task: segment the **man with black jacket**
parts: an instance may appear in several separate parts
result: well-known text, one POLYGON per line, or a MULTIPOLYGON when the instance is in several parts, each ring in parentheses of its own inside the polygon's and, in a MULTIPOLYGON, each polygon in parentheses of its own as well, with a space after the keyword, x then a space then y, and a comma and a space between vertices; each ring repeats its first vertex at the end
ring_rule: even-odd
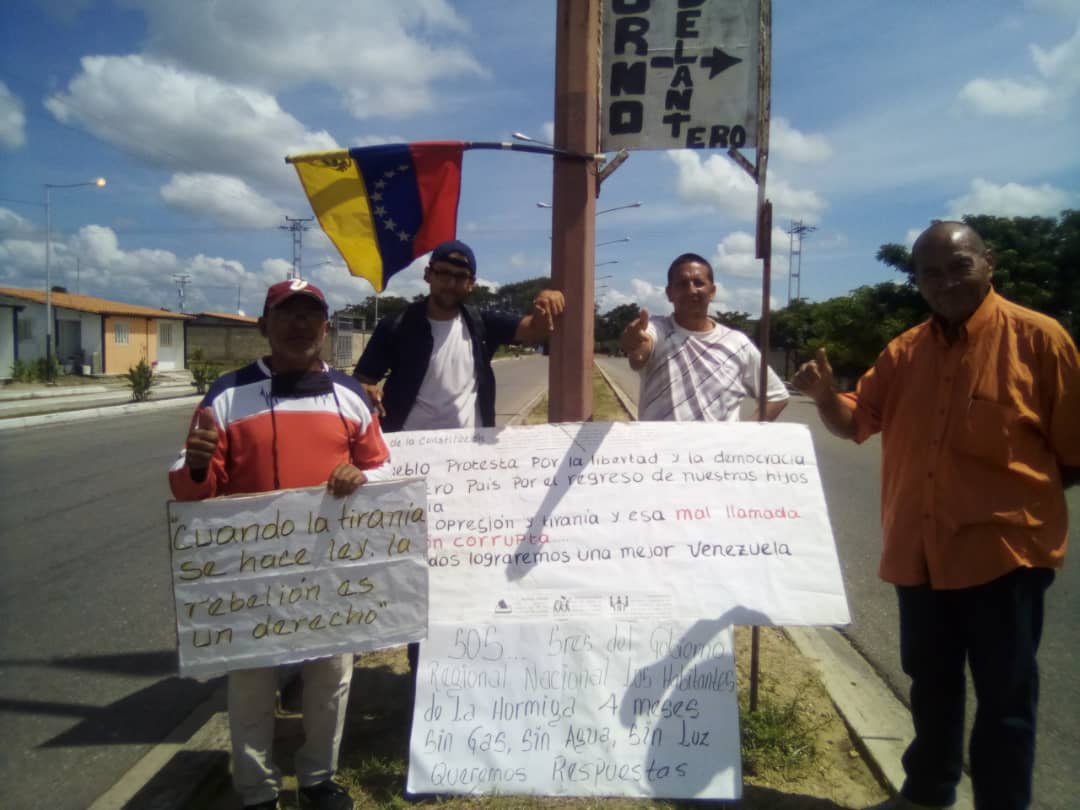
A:
POLYGON ((499 346, 514 343, 540 343, 547 339, 566 304, 561 291, 543 290, 536 297, 532 314, 523 316, 497 311, 479 311, 464 304, 476 283, 476 260, 471 248, 459 240, 443 242, 433 251, 424 275, 431 292, 425 300, 410 305, 403 313, 385 318, 378 324, 353 374, 366 386, 380 413, 383 432, 471 427, 493 427, 495 423, 495 379, 490 360, 499 346), (386 377, 381 394, 376 386, 386 377))

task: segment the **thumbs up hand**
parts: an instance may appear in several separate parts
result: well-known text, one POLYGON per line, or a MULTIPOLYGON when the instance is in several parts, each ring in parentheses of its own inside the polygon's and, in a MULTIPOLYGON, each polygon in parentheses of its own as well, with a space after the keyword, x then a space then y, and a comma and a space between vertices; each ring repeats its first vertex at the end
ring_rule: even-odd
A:
POLYGON ((203 471, 207 469, 218 443, 218 433, 212 409, 208 407, 204 407, 197 412, 195 421, 188 435, 185 447, 186 451, 185 456, 187 466, 193 471, 203 471))
POLYGON ((648 340, 647 328, 649 321, 649 312, 645 309, 641 309, 638 316, 626 326, 620 337, 620 346, 629 357, 639 351, 648 340))
POLYGON ((833 395, 833 372, 828 360, 826 348, 821 347, 816 350, 815 358, 802 365, 795 374, 792 383, 796 389, 812 398, 816 403, 821 404, 833 395))

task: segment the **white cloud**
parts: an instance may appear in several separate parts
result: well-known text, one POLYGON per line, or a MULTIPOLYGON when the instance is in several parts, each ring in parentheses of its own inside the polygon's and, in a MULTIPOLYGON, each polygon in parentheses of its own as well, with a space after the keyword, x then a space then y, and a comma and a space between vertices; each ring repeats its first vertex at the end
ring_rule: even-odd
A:
POLYGON ((770 155, 794 162, 803 163, 821 163, 832 157, 833 151, 825 136, 819 133, 805 134, 794 128, 786 118, 776 116, 771 123, 769 137, 770 155))
POLYGON ((401 143, 409 141, 406 137, 399 135, 388 135, 368 134, 355 137, 351 142, 353 147, 363 147, 376 146, 386 144, 401 143))
POLYGON ((1048 88, 1041 83, 1032 81, 1022 82, 1009 79, 991 79, 979 78, 968 82, 959 93, 959 101, 975 112, 982 115, 1008 117, 1018 117, 1041 114, 1048 110, 1053 96, 1048 88))
POLYGON ((1080 91, 1080 23, 1072 36, 1054 47, 1046 49, 1034 44, 1029 46, 1032 61, 1041 78, 1028 78, 1021 80, 1006 78, 997 79, 977 78, 964 85, 959 94, 960 103, 978 114, 990 116, 1015 117, 1038 115, 1061 111, 1068 105, 1070 97, 1080 91))
POLYGON ((14 94, 10 90, 4 82, 0 80, 0 148, 13 149, 19 148, 25 144, 25 125, 26 121, 21 100, 14 94))
POLYGON ((15 212, 6 208, 0 207, 0 238, 9 238, 30 235, 38 230, 32 222, 15 212))
MULTIPOLYGON (((754 234, 743 231, 729 233, 717 246, 711 260, 715 273, 742 278, 761 279, 763 270, 762 261, 756 257, 756 240, 754 234)), ((788 235, 782 228, 774 227, 772 233, 772 262, 770 271, 773 278, 787 274, 789 239, 788 235)))
MULTIPOLYGON (((711 155, 702 160, 697 152, 690 150, 675 150, 665 153, 677 168, 676 192, 684 202, 706 206, 739 220, 753 222, 756 218, 757 186, 745 171, 724 155, 711 155)), ((788 218, 814 222, 819 220, 828 204, 815 191, 795 188, 782 178, 774 174, 767 182, 768 197, 773 201, 774 218, 788 218)))
POLYGON ((948 201, 948 217, 957 219, 966 214, 983 214, 1009 217, 1020 216, 1057 216, 1061 210, 1070 206, 1076 195, 1048 184, 1037 186, 1027 186, 1017 183, 994 184, 979 177, 971 181, 970 191, 966 194, 948 201))
POLYGON ((201 72, 240 82, 256 75, 260 87, 272 92, 315 82, 330 84, 339 92, 343 104, 354 117, 404 117, 432 108, 437 98, 433 88, 438 81, 487 74, 466 48, 451 43, 453 37, 467 34, 468 25, 445 0, 398 0, 393 3, 342 3, 335 0, 310 0, 299 14, 293 0, 231 0, 227 4, 209 0, 148 0, 141 4, 146 11, 149 34, 148 51, 201 72))
POLYGON ((274 98, 261 91, 226 83, 211 76, 189 72, 145 57, 135 56, 90 56, 82 59, 82 72, 69 83, 67 90, 51 95, 44 104, 61 123, 81 125, 96 136, 153 165, 182 171, 244 176, 248 179, 295 188, 294 170, 283 162, 286 154, 297 152, 337 149, 336 141, 326 132, 309 133, 300 122, 282 110, 274 98))
POLYGON ((1040 74, 1053 83, 1063 92, 1069 94, 1080 91, 1080 23, 1072 37, 1053 48, 1045 50, 1035 45, 1030 46, 1032 58, 1040 74))
POLYGON ((243 181, 234 177, 205 173, 185 174, 175 174, 160 191, 163 200, 172 207, 200 217, 212 219, 225 226, 254 227, 270 227, 281 223, 285 211, 253 190, 243 181))

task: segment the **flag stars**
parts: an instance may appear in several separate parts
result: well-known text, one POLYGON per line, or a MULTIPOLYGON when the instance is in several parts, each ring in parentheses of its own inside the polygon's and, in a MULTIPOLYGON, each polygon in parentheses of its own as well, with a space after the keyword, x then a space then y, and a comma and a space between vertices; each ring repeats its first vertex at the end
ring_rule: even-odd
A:
POLYGON ((375 212, 376 216, 383 217, 387 214, 387 210, 384 206, 380 205, 375 208, 375 212))
POLYGON ((380 190, 386 188, 386 181, 381 179, 375 182, 375 188, 380 190))
POLYGON ((410 170, 410 166, 406 163, 398 165, 397 169, 399 173, 404 173, 410 170))
POLYGON ((375 202, 381 202, 383 198, 383 194, 380 192, 374 192, 370 194, 371 200, 375 202))
POLYGON ((389 169, 385 171, 383 176, 388 180, 394 177, 396 173, 394 169, 389 169))

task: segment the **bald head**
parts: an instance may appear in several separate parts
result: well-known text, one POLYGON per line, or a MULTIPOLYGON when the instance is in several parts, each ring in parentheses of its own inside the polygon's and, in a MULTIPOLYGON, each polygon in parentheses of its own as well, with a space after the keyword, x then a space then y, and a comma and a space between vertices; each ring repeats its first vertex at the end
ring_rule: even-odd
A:
POLYGON ((912 249, 912 257, 913 263, 917 263, 918 254, 932 244, 963 245, 979 253, 985 253, 987 249, 980 235, 971 227, 965 223, 957 221, 944 221, 938 220, 925 229, 916 239, 912 249))
POLYGON ((993 266, 992 255, 977 232, 963 222, 937 221, 919 235, 912 249, 912 262, 915 280, 922 295, 934 313, 949 324, 956 325, 964 323, 975 311, 989 292, 993 266))

